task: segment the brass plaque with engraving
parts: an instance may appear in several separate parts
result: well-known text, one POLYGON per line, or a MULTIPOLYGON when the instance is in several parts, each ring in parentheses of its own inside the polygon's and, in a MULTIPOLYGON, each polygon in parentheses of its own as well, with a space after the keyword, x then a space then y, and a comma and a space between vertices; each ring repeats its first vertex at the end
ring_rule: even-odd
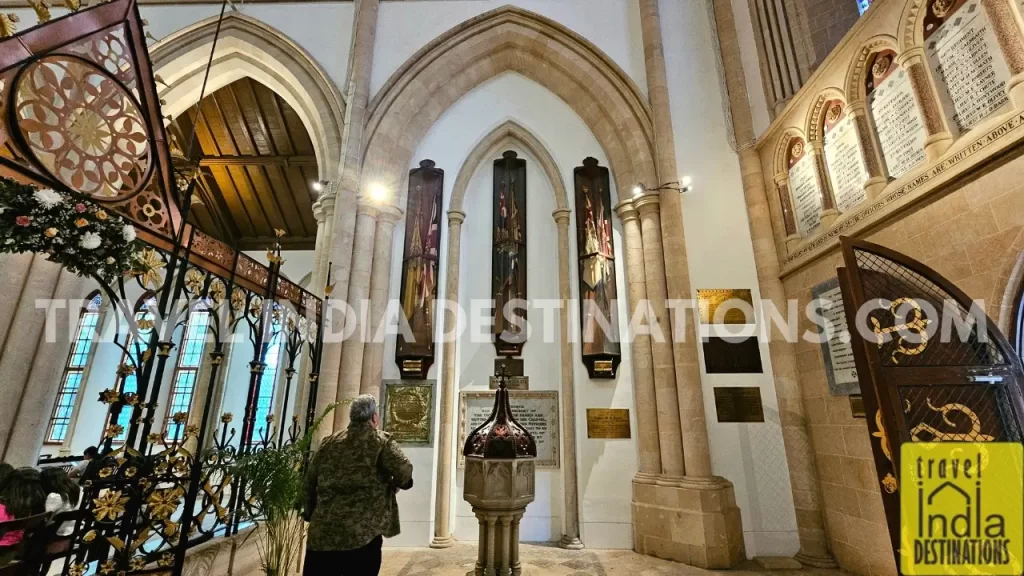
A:
POLYGON ((715 404, 718 423, 753 423, 765 421, 760 389, 756 387, 714 387, 715 404))
MULTIPOLYGON (((506 380, 506 385, 509 390, 529 390, 529 377, 525 376, 509 376, 506 380)), ((497 390, 498 385, 496 377, 492 376, 489 379, 489 390, 497 390)))
POLYGON ((852 417, 857 418, 866 418, 865 406, 863 396, 859 394, 853 394, 849 396, 851 412, 852 417))
POLYGON ((754 324, 752 294, 749 289, 698 289, 698 303, 701 322, 705 324, 754 324))
POLYGON ((613 439, 627 439, 631 437, 629 409, 619 409, 587 408, 587 426, 588 438, 613 439))
POLYGON ((432 439, 432 421, 434 401, 434 380, 404 381, 384 380, 383 385, 382 429, 390 433, 397 442, 412 444, 430 444, 432 439))

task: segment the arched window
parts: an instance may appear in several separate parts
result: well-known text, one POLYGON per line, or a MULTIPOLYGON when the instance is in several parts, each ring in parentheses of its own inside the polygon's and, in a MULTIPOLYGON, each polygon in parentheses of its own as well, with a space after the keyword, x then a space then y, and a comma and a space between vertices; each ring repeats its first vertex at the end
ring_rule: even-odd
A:
POLYGON ((256 408, 253 429, 256 433, 252 436, 255 442, 259 437, 258 432, 262 427, 269 435, 269 427, 266 422, 267 416, 273 413, 273 403, 276 391, 276 386, 281 356, 283 337, 283 331, 277 331, 272 338, 265 359, 266 366, 260 379, 259 390, 256 402, 256 408))
MULTIPOLYGON (((136 303, 135 321, 138 326, 138 334, 143 341, 136 346, 134 335, 129 331, 125 345, 126 351, 122 356, 121 364, 135 367, 136 371, 128 375, 124 379, 122 393, 138 393, 137 371, 144 365, 142 357, 148 346, 148 342, 154 328, 154 312, 158 304, 154 294, 147 292, 136 303)), ((127 437, 133 409, 130 405, 122 408, 117 422, 123 429, 122 433, 113 440, 117 443, 123 442, 127 437)), ((120 386, 119 375, 114 387, 120 386)))
POLYGON ((168 439, 176 440, 183 434, 184 428, 174 425, 173 418, 178 413, 190 413, 197 381, 202 363, 205 346, 206 334, 210 319, 208 310, 199 310, 192 313, 187 322, 179 356, 177 362, 166 415, 164 429, 168 439))
POLYGON ((101 294, 97 291, 88 297, 81 311, 74 339, 65 367, 59 390, 49 422, 45 442, 56 444, 63 443, 66 438, 77 402, 78 395, 84 383, 85 372, 90 359, 97 332, 102 302, 101 294))

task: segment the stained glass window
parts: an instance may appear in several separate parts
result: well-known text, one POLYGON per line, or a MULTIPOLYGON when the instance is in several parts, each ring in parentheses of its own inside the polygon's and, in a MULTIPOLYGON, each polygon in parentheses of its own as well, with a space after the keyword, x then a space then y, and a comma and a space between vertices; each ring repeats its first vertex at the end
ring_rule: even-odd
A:
POLYGON ((174 415, 181 412, 188 413, 191 408, 197 380, 202 362, 206 333, 209 323, 209 313, 205 311, 197 311, 190 316, 186 328, 176 369, 165 421, 165 432, 170 440, 177 440, 183 434, 184 428, 174 424, 173 419, 174 415))
POLYGON ((77 398, 82 386, 85 372, 97 333, 100 307, 102 303, 101 295, 96 291, 87 301, 81 312, 74 339, 66 364, 55 404, 49 422, 46 439, 50 443, 62 443, 66 438, 76 404, 77 398))
POLYGON ((281 358, 282 338, 282 332, 278 331, 272 338, 265 359, 266 366, 261 377, 258 395, 256 401, 253 441, 258 442, 261 437, 260 432, 262 428, 269 436, 270 432, 266 419, 272 412, 279 366, 281 358))
POLYGON ((870 7, 872 0, 857 0, 858 9, 860 14, 862 14, 870 7))

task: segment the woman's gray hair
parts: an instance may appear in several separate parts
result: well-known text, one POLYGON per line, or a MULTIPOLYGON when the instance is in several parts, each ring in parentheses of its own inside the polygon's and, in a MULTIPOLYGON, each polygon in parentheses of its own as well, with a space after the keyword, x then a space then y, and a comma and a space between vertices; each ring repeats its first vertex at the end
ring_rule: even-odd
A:
POLYGON ((365 394, 357 397, 352 400, 349 411, 350 417, 350 422, 355 423, 364 423, 370 421, 373 415, 377 413, 377 402, 375 397, 369 394, 365 394))

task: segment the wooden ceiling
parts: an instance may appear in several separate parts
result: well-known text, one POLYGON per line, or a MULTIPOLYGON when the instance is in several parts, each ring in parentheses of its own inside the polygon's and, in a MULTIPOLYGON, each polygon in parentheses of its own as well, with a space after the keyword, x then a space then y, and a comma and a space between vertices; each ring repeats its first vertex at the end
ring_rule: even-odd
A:
POLYGON ((314 249, 317 225, 311 209, 315 196, 310 185, 318 179, 318 168, 311 140, 297 113, 272 90, 248 78, 242 78, 204 97, 200 103, 201 117, 196 125, 199 112, 193 107, 173 121, 171 130, 184 151, 200 164, 200 175, 196 193, 202 204, 194 203, 190 220, 205 231, 244 250, 266 248, 274 242, 274 229, 282 229, 287 232, 281 243, 287 249, 314 249), (196 138, 190 153, 188 143, 194 125, 196 138))

